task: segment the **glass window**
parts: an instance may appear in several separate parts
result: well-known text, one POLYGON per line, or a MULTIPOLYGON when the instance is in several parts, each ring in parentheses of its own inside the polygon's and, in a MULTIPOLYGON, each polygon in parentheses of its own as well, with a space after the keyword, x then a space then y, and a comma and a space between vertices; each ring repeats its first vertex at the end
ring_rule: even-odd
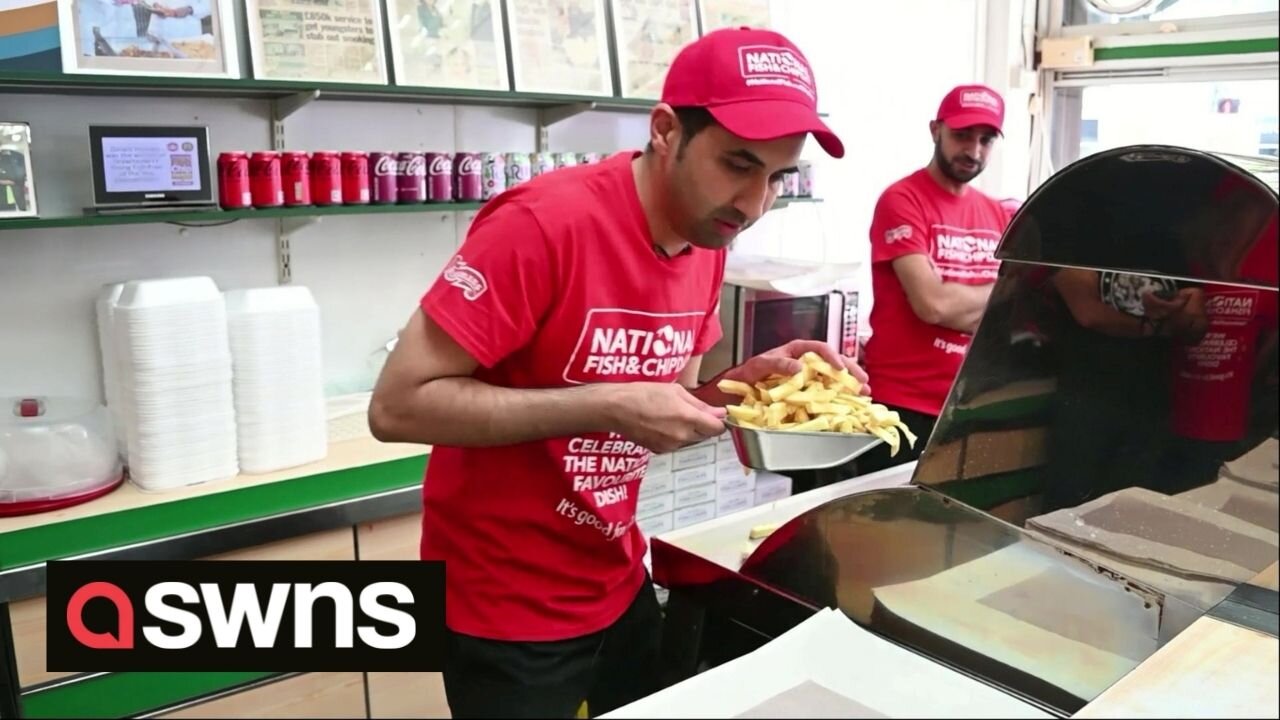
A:
POLYGON ((1178 21, 1280 11, 1280 0, 1151 0, 1143 5, 1137 0, 1095 0, 1071 0, 1065 0, 1064 15, 1064 24, 1073 25, 1114 24, 1118 23, 1150 21, 1155 22, 1178 21), (1099 11, 1098 6, 1125 10, 1140 6, 1136 9, 1124 14, 1099 11))
POLYGON ((1277 136, 1280 132, 1280 92, 1275 80, 1242 80, 1234 81, 1161 82, 1141 84, 1129 83, 1060 89, 1055 97, 1058 133, 1055 144, 1055 166, 1060 168, 1073 161, 1100 151, 1127 145, 1149 143, 1175 145, 1205 151, 1244 156, 1277 156, 1277 136))

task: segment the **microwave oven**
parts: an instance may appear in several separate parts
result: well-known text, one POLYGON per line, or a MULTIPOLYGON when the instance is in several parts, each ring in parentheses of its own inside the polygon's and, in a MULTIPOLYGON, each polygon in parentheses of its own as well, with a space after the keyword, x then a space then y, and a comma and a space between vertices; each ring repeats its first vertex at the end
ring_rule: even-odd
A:
POLYGON ((838 353, 851 357, 858 356, 858 295, 856 291, 844 290, 808 295, 799 295, 747 287, 726 283, 722 288, 719 315, 723 336, 705 355, 699 371, 699 383, 708 382, 726 370, 754 356, 797 339, 825 341, 838 353))

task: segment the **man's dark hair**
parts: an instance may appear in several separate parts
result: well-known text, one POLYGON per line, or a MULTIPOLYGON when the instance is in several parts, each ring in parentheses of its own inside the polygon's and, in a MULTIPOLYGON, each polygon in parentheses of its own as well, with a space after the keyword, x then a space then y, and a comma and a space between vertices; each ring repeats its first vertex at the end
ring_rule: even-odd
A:
MULTIPOLYGON (((686 145, 699 133, 707 128, 719 124, 706 108, 684 106, 672 108, 682 129, 682 138, 678 147, 676 156, 678 160, 683 158, 686 145)), ((652 152, 653 148, 651 141, 646 148, 646 152, 652 152)))

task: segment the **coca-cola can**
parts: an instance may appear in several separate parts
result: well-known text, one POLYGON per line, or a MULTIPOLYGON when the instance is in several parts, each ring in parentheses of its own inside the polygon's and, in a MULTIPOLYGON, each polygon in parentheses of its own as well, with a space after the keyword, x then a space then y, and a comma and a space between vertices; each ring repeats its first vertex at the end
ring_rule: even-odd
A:
POLYGON ((372 152, 369 158, 369 162, 371 174, 371 201, 375 204, 393 204, 397 202, 397 165, 395 153, 385 152, 372 152))
POLYGON ((311 185, 309 169, 310 159, 308 153, 299 151, 287 151, 282 154, 281 168, 284 196, 284 206, 303 206, 311 204, 311 185))
POLYGON ((577 166, 579 164, 577 154, 570 152, 555 153, 555 168, 558 169, 577 166))
POLYGON ((529 153, 513 152, 506 155, 506 170, 507 188, 513 187, 529 180, 532 176, 532 161, 529 153))
POLYGON ((578 165, 589 165, 601 162, 603 156, 599 153, 590 152, 588 153, 582 153, 578 154, 578 165))
POLYGON ((254 152, 249 161, 250 190, 254 207, 280 207, 284 201, 279 153, 272 151, 254 152))
POLYGON ((799 172, 789 172, 782 175, 782 190, 780 194, 781 197, 797 197, 799 190, 799 172))
POLYGON ((426 168, 424 154, 413 152, 399 152, 397 156, 397 202, 402 204, 421 203, 427 201, 426 168))
POLYGON ((253 206, 249 175, 249 157, 247 153, 239 151, 222 152, 218 157, 217 166, 219 182, 219 202, 223 209, 245 209, 253 206))
POLYGON ((370 200, 369 157, 366 152, 348 151, 341 154, 342 194, 343 204, 354 205, 368 204, 370 200))
POLYGON ((799 191, 798 195, 801 197, 814 197, 814 167, 812 163, 808 161, 800 161, 798 165, 799 173, 799 191))
POLYGON ((483 185, 481 156, 475 153, 461 152, 453 155, 453 176, 455 187, 455 198, 461 202, 477 202, 483 198, 483 185))
POLYGON ((551 172, 556 168, 555 154, 546 152, 540 152, 534 154, 531 158, 531 176, 537 176, 551 172))
POLYGON ((507 186, 506 163, 504 154, 498 153, 483 153, 482 161, 483 199, 488 200, 493 198, 505 191, 507 186))
POLYGON ((453 201, 453 159, 450 153, 442 153, 428 152, 425 157, 427 172, 427 202, 440 203, 453 201))
POLYGON ((317 151, 312 154, 309 168, 311 177, 311 192, 313 205, 321 206, 342 205, 342 166, 340 153, 332 151, 317 151))

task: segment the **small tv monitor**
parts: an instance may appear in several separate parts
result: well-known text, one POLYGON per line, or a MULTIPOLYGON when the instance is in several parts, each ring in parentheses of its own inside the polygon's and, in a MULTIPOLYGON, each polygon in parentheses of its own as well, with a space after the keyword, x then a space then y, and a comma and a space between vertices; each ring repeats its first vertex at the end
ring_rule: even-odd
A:
POLYGON ((90 125, 89 130, 95 208, 118 208, 215 205, 207 126, 148 126, 90 125))

